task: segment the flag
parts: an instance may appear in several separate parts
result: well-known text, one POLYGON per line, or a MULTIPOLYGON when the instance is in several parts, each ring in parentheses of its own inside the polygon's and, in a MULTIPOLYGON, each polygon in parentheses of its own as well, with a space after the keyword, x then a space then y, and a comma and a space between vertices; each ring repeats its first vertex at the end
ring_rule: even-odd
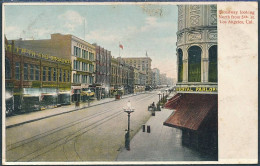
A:
POLYGON ((119 46, 122 50, 123 49, 123 45, 121 44, 119 44, 119 46))

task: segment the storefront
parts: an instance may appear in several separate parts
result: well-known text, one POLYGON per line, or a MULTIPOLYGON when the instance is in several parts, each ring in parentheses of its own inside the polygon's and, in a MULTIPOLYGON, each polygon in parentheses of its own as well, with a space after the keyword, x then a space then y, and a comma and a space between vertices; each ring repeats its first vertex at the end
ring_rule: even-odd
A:
POLYGON ((164 123, 166 126, 178 128, 182 130, 182 145, 195 149, 201 152, 208 153, 213 155, 217 155, 218 139, 218 120, 217 116, 218 104, 218 94, 200 94, 182 93, 178 93, 165 104, 165 108, 169 109, 173 109, 175 110, 174 114, 169 117, 164 123))

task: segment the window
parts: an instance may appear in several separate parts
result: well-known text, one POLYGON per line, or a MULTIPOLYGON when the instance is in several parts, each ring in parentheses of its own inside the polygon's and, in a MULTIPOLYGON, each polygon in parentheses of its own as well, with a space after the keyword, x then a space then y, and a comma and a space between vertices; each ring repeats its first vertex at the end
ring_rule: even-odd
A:
POLYGON ((215 45, 211 47, 210 46, 209 53, 209 74, 208 72, 209 76, 208 81, 211 82, 217 82, 218 80, 217 62, 217 46, 215 45))
POLYGON ((49 67, 48 70, 48 81, 51 81, 51 67, 49 67))
POLYGON ((28 64, 26 62, 24 65, 24 80, 28 80, 28 64))
POLYGON ((68 70, 67 77, 67 82, 68 82, 72 81, 70 79, 70 72, 68 70))
POLYGON ((73 74, 73 82, 76 83, 80 83, 80 75, 78 74, 73 74))
POLYGON ((188 53, 188 81, 191 82, 201 82, 201 48, 197 46, 193 46, 189 48, 188 53))
POLYGON ((76 83, 76 74, 73 74, 73 83, 76 83))
POLYGON ((11 79, 11 67, 9 59, 5 58, 5 79, 11 79))
POLYGON ((43 67, 43 81, 46 81, 46 67, 43 67))
POLYGON ((182 82, 183 80, 183 53, 181 49, 178 49, 178 82, 182 82))
POLYGON ((57 72, 55 71, 58 69, 54 68, 53 73, 53 81, 56 81, 57 76, 57 72))
POLYGON ((62 82, 62 69, 60 69, 59 72, 59 82, 62 82))
POLYGON ((16 62, 15 67, 15 78, 16 80, 20 80, 20 63, 18 62, 16 62))
POLYGON ((64 70, 63 75, 63 82, 66 82, 66 70, 64 70))
POLYGON ((76 70, 77 68, 77 61, 75 59, 73 62, 73 69, 76 70))
POLYGON ((81 57, 81 48, 78 48, 78 57, 81 57))
POLYGON ((35 67, 35 80, 39 80, 40 71, 39 70, 39 66, 37 64, 35 67))
POLYGON ((34 65, 31 64, 30 67, 30 80, 34 80, 34 74, 35 76, 34 69, 34 65))
POLYGON ((87 83, 87 75, 82 75, 82 83, 87 83))
POLYGON ((88 59, 88 51, 84 50, 82 50, 82 56, 84 59, 88 59))
POLYGON ((78 55, 77 54, 77 48, 78 47, 74 46, 74 56, 78 55))
POLYGON ((93 77, 91 76, 89 76, 89 84, 93 84, 93 77))
POLYGON ((77 70, 81 70, 80 65, 81 62, 80 61, 76 61, 78 62, 77 69, 77 70))
POLYGON ((90 52, 86 51, 86 56, 85 54, 87 60, 88 58, 89 60, 89 53, 90 52))

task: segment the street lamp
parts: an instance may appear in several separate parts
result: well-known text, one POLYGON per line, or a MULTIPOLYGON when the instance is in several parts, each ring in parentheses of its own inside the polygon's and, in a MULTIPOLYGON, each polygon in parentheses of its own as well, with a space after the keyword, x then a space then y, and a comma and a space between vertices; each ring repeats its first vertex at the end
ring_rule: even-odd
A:
POLYGON ((90 96, 91 90, 89 89, 87 90, 88 98, 88 108, 90 105, 90 96))
POLYGON ((125 146, 127 150, 130 150, 130 115, 133 111, 134 113, 134 108, 131 107, 131 105, 130 101, 128 101, 127 106, 127 108, 122 108, 124 109, 124 113, 125 111, 128 115, 128 126, 127 133, 125 135, 125 146))

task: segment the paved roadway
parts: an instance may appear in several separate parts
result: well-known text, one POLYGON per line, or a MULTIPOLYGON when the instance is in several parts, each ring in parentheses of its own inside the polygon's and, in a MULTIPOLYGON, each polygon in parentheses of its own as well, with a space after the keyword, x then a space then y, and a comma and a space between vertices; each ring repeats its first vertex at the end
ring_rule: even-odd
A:
POLYGON ((6 162, 47 161, 99 161, 115 161, 120 149, 124 148, 124 139, 125 129, 127 129, 127 114, 123 112, 123 107, 125 107, 129 99, 135 109, 135 112, 131 114, 131 138, 150 117, 150 112, 147 111, 147 106, 153 102, 158 101, 158 96, 156 91, 143 94, 100 105, 57 116, 52 117, 14 127, 6 129, 6 162))

